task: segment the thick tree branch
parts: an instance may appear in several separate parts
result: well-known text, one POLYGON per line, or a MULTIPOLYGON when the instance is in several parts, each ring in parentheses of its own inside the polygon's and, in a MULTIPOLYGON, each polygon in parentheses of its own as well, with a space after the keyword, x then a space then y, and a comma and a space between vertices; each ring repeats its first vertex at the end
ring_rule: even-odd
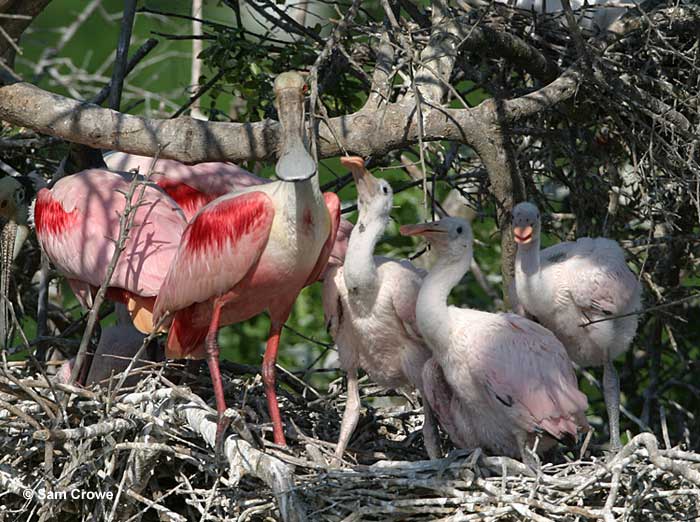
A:
POLYGON ((583 79, 583 74, 580 68, 579 64, 574 64, 559 77, 544 87, 515 99, 503 101, 503 117, 505 121, 512 122, 519 119, 525 118, 544 111, 561 102, 572 98, 576 93, 583 79))
MULTIPOLYGON (((278 123, 270 120, 253 123, 204 122, 185 117, 169 120, 151 119, 120 113, 44 91, 36 86, 24 83, 0 87, 0 119, 47 134, 96 148, 107 148, 143 155, 154 155, 161 149, 161 157, 187 162, 218 161, 268 160, 275 157, 278 144, 278 123)), ((319 153, 322 158, 340 154, 343 149, 362 155, 382 154, 418 142, 418 129, 413 105, 389 104, 380 119, 375 111, 362 110, 349 115, 333 118, 319 125, 319 153)), ((450 140, 469 143, 476 121, 494 108, 487 103, 475 109, 452 109, 442 110, 426 107, 423 118, 425 141, 450 140)))
POLYGON ((420 56, 421 63, 416 76, 416 84, 422 96, 434 103, 440 103, 446 94, 457 54, 457 46, 459 42, 457 22, 454 17, 450 16, 449 7, 444 0, 434 0, 432 4, 432 29, 429 43, 422 52, 420 56))
POLYGON ((537 49, 519 37, 504 31, 499 31, 484 25, 476 27, 458 24, 461 39, 460 50, 465 51, 479 52, 492 57, 500 57, 521 68, 540 80, 547 82, 553 81, 560 73, 560 68, 537 49))
MULTIPOLYGON (((267 160, 275 158, 278 145, 278 123, 272 120, 250 123, 205 122, 186 117, 167 120, 146 118, 120 113, 51 93, 30 84, 20 83, 0 87, 0 119, 35 131, 92 147, 119 150, 135 154, 153 156, 160 150, 161 157, 185 162, 267 160)), ((419 139, 414 104, 391 103, 386 106, 380 119, 376 111, 363 109, 355 113, 330 119, 319 126, 319 157, 331 157, 347 151, 366 156, 379 154, 417 143, 419 139)), ((481 120, 494 121, 495 105, 491 99, 472 109, 441 109, 429 106, 423 108, 424 141, 451 140, 469 144, 478 133, 475 129, 481 120)), ((552 83, 532 93, 502 103, 500 120, 509 123, 541 111, 574 96, 580 80, 580 72, 573 67, 552 83)))

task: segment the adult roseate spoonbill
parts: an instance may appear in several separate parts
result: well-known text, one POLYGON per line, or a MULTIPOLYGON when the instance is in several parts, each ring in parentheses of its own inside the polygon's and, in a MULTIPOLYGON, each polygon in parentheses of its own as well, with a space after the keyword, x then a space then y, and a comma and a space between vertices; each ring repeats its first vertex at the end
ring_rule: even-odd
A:
MULTIPOLYGON (((160 159, 153 162, 153 158, 116 152, 106 155, 105 160, 110 169, 120 171, 129 171, 136 170, 142 174, 151 172, 149 179, 162 188, 182 209, 189 221, 204 206, 215 199, 226 194, 270 182, 268 179, 259 177, 231 163, 221 162, 207 162, 190 166, 174 160, 160 159)), ((346 253, 348 240, 352 229, 352 223, 341 218, 335 241, 328 262, 328 267, 342 265, 346 253)))
POLYGON ((525 202, 517 205, 513 211, 513 231, 517 245, 515 280, 518 298, 525 311, 537 318, 539 322, 555 333, 565 346, 572 360, 582 366, 604 366, 603 388, 610 428, 610 443, 613 450, 620 448, 619 421, 619 379, 613 363, 614 359, 627 350, 636 332, 637 316, 631 316, 598 322, 593 321, 640 310, 641 285, 626 263, 624 253, 615 241, 604 238, 581 238, 574 242, 561 243, 540 252, 541 221, 539 211, 535 205, 525 202))
POLYGON ((564 347, 554 335, 539 324, 517 315, 508 313, 490 313, 447 305, 447 297, 469 268, 473 254, 471 226, 460 218, 444 218, 437 222, 400 227, 403 235, 425 235, 439 257, 421 286, 416 307, 417 325, 432 350, 434 359, 425 365, 424 382, 427 397, 454 443, 467 448, 484 447, 498 453, 521 458, 530 465, 535 462, 528 448, 539 434, 544 435, 538 450, 543 451, 555 443, 552 439, 564 440, 576 437, 579 428, 587 428, 585 414, 587 399, 578 389, 572 365, 564 347))
POLYGON ((156 301, 154 316, 156 320, 167 312, 174 313, 166 350, 168 357, 207 358, 213 382, 219 418, 217 437, 221 437, 225 426, 222 417, 226 407, 218 361, 219 353, 217 334, 220 326, 244 321, 268 309, 271 320, 270 332, 262 366, 262 373, 274 435, 275 444, 286 445, 275 390, 275 363, 281 330, 301 289, 317 279, 324 269, 335 238, 339 220, 340 202, 334 193, 320 193, 315 162, 304 145, 303 79, 297 73, 285 73, 277 77, 274 87, 282 131, 281 155, 275 169, 280 181, 264 184, 218 198, 201 209, 187 227, 180 246, 156 301))
MULTIPOLYGON (((94 291, 104 281, 115 247, 115 242, 119 235, 119 219, 126 206, 126 196, 131 179, 127 176, 104 170, 91 169, 60 179, 51 190, 44 188, 39 191, 34 208, 34 225, 39 242, 50 260, 66 278, 83 306, 90 307, 94 291)), ((120 256, 109 284, 107 295, 109 299, 126 304, 138 329, 144 332, 152 331, 151 311, 162 282, 173 259, 187 220, 173 200, 156 187, 146 185, 141 198, 141 188, 136 188, 131 204, 139 202, 124 250, 120 256)))
MULTIPOLYGON (((416 268, 409 261, 399 261, 373 255, 375 246, 387 227, 392 207, 393 193, 388 182, 373 177, 365 168, 361 157, 344 158, 340 162, 351 171, 357 187, 358 197, 358 222, 350 236, 349 251, 344 266, 331 269, 324 281, 323 297, 324 313, 331 334, 337 344, 341 366, 347 373, 348 392, 336 453, 337 458, 341 458, 359 418, 360 404, 357 371, 362 367, 373 380, 385 387, 394 388, 410 385, 422 391, 422 367, 432 354, 420 337, 415 322, 415 304, 424 272, 416 268)), ((431 458, 440 458, 438 436, 430 408, 426 403, 425 408, 424 437, 426 448, 431 458)))

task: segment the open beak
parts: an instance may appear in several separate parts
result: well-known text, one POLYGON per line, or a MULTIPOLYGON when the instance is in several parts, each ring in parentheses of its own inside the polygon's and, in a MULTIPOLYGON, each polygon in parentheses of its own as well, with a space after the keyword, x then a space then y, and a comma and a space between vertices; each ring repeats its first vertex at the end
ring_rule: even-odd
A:
POLYGON ((533 230, 532 226, 527 226, 523 227, 513 227, 514 238, 517 244, 527 244, 532 240, 533 230))
POLYGON ((373 194, 377 190, 378 184, 376 178, 365 168, 364 161, 361 157, 354 156, 352 157, 340 157, 341 164, 349 170, 350 170, 358 190, 358 192, 369 195, 373 194))
POLYGON ((445 234, 448 232, 447 228, 438 221, 411 225, 404 225, 400 227, 400 234, 406 236, 415 236, 420 235, 429 238, 432 236, 445 234))

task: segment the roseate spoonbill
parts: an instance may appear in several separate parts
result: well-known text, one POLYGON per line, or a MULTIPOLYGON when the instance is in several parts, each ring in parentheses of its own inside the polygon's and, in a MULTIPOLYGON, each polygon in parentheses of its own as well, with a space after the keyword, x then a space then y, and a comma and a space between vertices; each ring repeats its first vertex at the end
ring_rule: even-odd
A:
POLYGON ((513 231, 517 245, 515 279, 518 298, 525 311, 535 317, 564 343, 572 360, 582 366, 604 366, 603 390, 609 420, 611 449, 616 450, 620 448, 619 423, 619 379, 613 363, 614 359, 627 350, 636 332, 637 315, 608 320, 595 321, 640 310, 641 304, 641 285, 626 263, 623 251, 615 241, 604 238, 580 238, 575 242, 565 242, 540 251, 541 220, 537 206, 524 201, 513 209, 513 231))
POLYGON ((285 73, 277 77, 274 87, 281 126, 281 154, 276 166, 276 173, 280 181, 259 185, 218 198, 201 209, 187 227, 177 253, 159 293, 154 311, 156 321, 167 312, 174 313, 165 355, 177 358, 207 358, 213 382, 219 419, 217 437, 220 441, 225 425, 222 417, 226 407, 218 360, 219 352, 217 337, 219 327, 246 320, 267 309, 271 319, 270 332, 262 366, 262 374, 276 444, 286 445, 275 390, 275 363, 281 330, 301 289, 317 279, 324 269, 335 238, 339 220, 340 202, 334 193, 320 193, 316 163, 306 149, 304 137, 303 79, 296 73, 285 73))
MULTIPOLYGON (((357 187, 358 197, 358 222, 350 236, 349 251, 344 266, 331 269, 324 283, 323 295, 324 313, 329 330, 337 345, 341 365, 347 373, 348 392, 335 456, 341 458, 358 421, 360 405, 357 371, 362 367, 373 380, 385 387, 394 388, 410 385, 422 391, 422 366, 431 356, 431 352, 420 337, 415 322, 415 303, 424 273, 409 262, 374 256, 374 248, 387 227, 392 207, 393 193, 388 182, 376 178, 365 169, 362 158, 356 157, 344 158, 340 162, 351 171, 357 187)), ((430 458, 440 458, 437 430, 429 406, 425 404, 424 439, 430 458)))
MULTIPOLYGON (((50 260, 67 279, 81 304, 86 307, 91 305, 94 292, 102 284, 115 249, 115 242, 119 235, 119 219, 126 206, 126 196, 131 180, 128 176, 104 170, 91 169, 60 179, 51 190, 44 188, 39 191, 34 207, 34 225, 39 242, 50 260)), ((126 304, 137 328, 146 334, 152 330, 151 311, 162 282, 173 259, 186 225, 184 214, 170 197, 155 186, 145 185, 141 198, 141 188, 137 188, 131 203, 138 206, 134 213, 133 226, 128 235, 125 249, 120 256, 108 287, 107 298, 126 304)))
MULTIPOLYGON (((256 176, 232 163, 220 162, 207 162, 190 166, 174 160, 158 159, 153 164, 153 158, 116 152, 105 155, 105 161, 110 169, 118 171, 137 171, 144 174, 151 169, 150 179, 163 189, 183 210, 188 221, 204 206, 215 199, 226 194, 270 182, 270 180, 256 176)), ((352 223, 341 218, 335 241, 328 262, 328 267, 342 265, 346 253, 348 240, 352 229, 352 223)))
POLYGON ((531 465, 535 462, 528 448, 539 434, 544 436, 537 450, 543 451, 555 443, 552 439, 565 440, 575 438, 579 428, 587 428, 585 414, 587 399, 578 389, 572 365, 564 347, 554 335, 539 324, 517 315, 508 313, 490 313, 447 305, 448 294, 469 269, 473 253, 472 246, 473 237, 469 223, 459 218, 445 218, 436 222, 401 227, 401 234, 425 236, 438 254, 438 259, 424 280, 419 293, 416 308, 417 326, 432 350, 434 359, 425 365, 424 382, 427 398, 456 445, 471 448, 480 446, 501 454, 519 458, 531 465), (442 370, 435 379, 435 368, 442 370))

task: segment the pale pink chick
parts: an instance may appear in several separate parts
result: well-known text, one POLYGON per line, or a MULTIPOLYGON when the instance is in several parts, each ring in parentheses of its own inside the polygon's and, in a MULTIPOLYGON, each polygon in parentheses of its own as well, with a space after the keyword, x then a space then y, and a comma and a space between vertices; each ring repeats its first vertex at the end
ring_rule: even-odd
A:
POLYGON ((551 332, 534 322, 514 314, 504 313, 495 314, 447 305, 448 295, 468 270, 472 259, 472 233, 469 223, 459 218, 445 218, 438 222, 401 227, 403 235, 424 235, 439 257, 420 288, 416 309, 418 328, 432 350, 434 359, 426 364, 423 376, 427 399, 455 444, 466 448, 482 447, 498 454, 519 458, 533 466, 535 461, 530 449, 538 436, 537 452, 541 453, 555 444, 555 440, 565 441, 575 439, 579 431, 588 427, 585 415, 588 400, 578 389, 572 365, 564 347, 551 332))
MULTIPOLYGON (((393 200, 393 191, 388 183, 371 175, 365 168, 361 157, 341 158, 341 163, 351 171, 356 183, 358 195, 358 221, 350 236, 349 251, 344 266, 330 270, 324 282, 323 299, 326 322, 338 348, 341 367, 347 372, 348 392, 336 453, 337 458, 341 458, 359 419, 360 400, 358 386, 358 368, 364 369, 372 380, 385 387, 396 389, 407 385, 422 391, 422 367, 432 354, 417 332, 415 313, 415 301, 425 272, 416 268, 409 261, 398 261, 373 255, 374 248, 387 227, 393 200)), ((424 439, 430 458, 438 458, 440 454, 437 432, 430 409, 426 404, 425 410, 424 439)))
POLYGON ((621 446, 619 431, 619 379, 612 361, 628 349, 636 333, 638 317, 633 314, 641 308, 641 284, 626 263, 624 253, 617 242, 604 238, 580 238, 575 242, 565 242, 540 251, 541 223, 539 211, 535 205, 524 201, 513 209, 513 230, 518 249, 516 259, 515 284, 518 299, 524 310, 557 335, 565 346, 572 360, 582 366, 604 366, 603 390, 609 419, 611 448, 616 451, 621 446), (610 316, 632 314, 611 320, 610 316))

